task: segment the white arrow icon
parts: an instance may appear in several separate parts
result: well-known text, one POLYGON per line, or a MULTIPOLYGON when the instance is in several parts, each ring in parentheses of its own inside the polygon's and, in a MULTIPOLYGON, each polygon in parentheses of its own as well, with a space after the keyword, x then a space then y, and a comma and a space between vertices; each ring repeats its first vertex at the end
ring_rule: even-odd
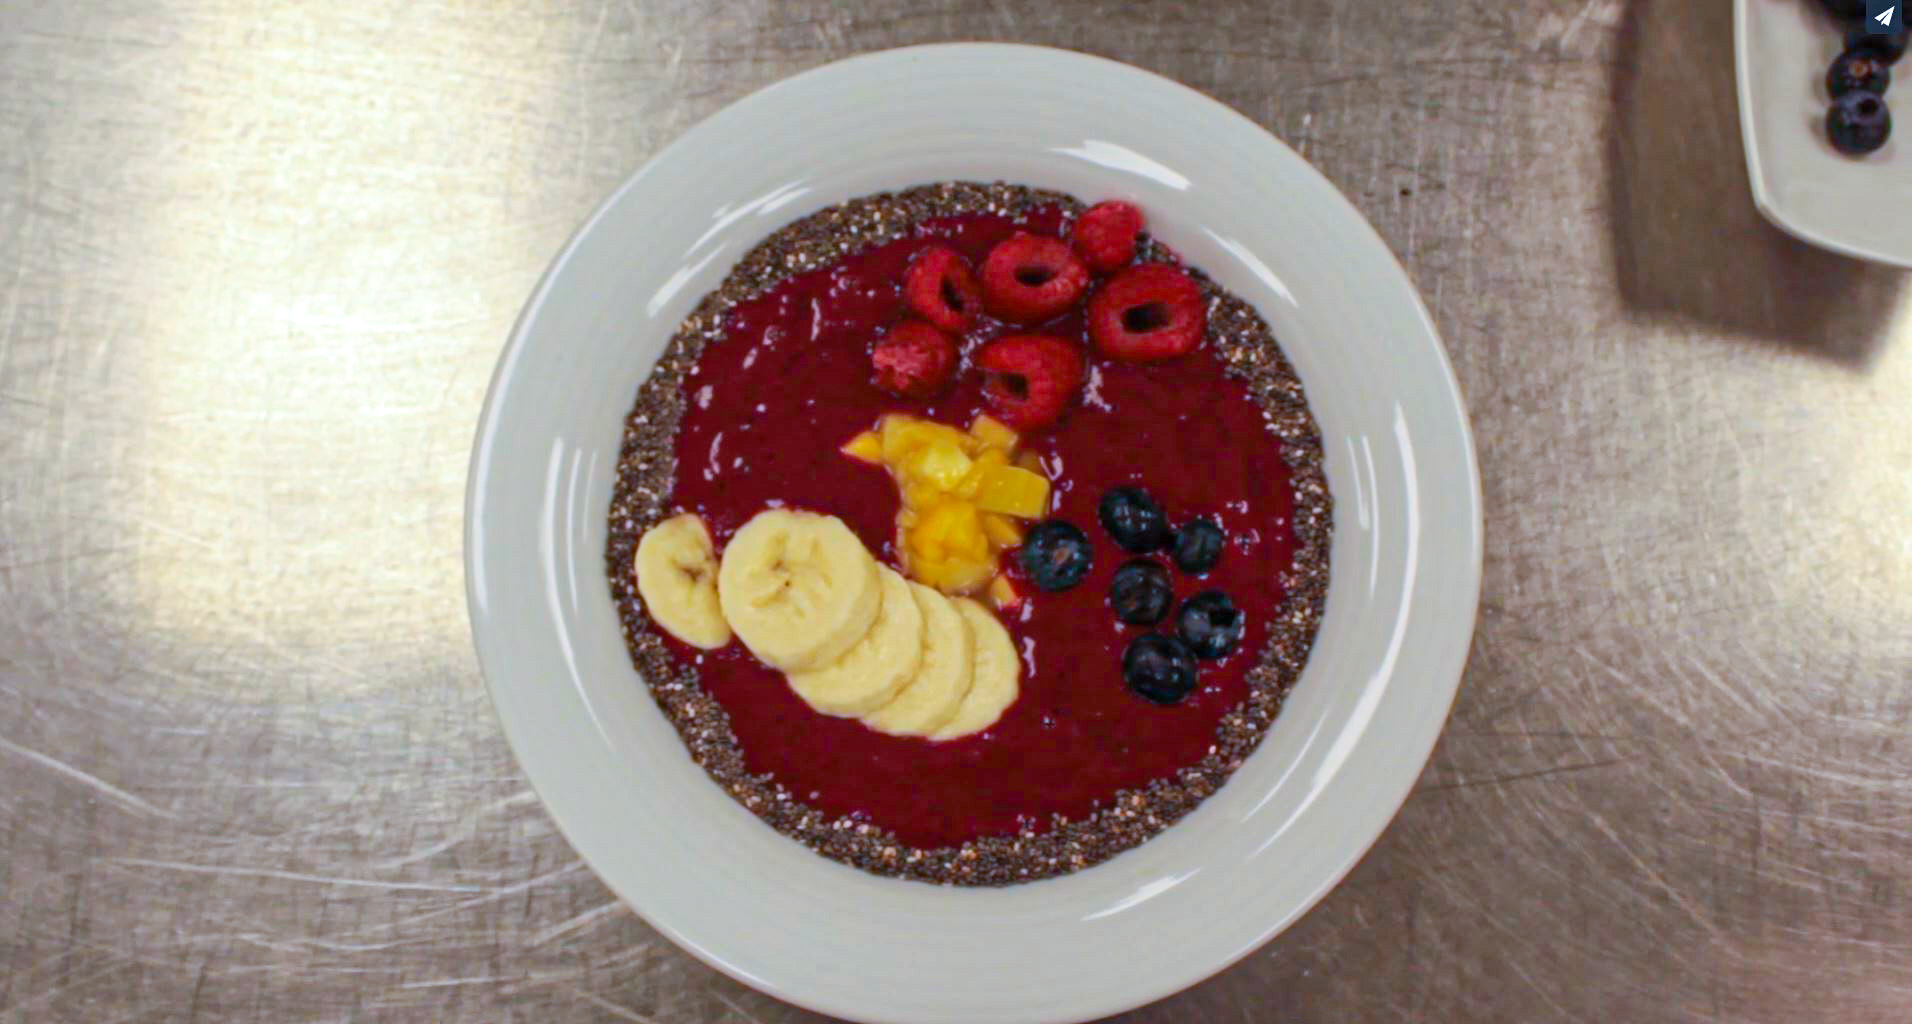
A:
POLYGON ((1887 8, 1884 12, 1876 16, 1874 20, 1878 22, 1883 26, 1889 27, 1892 22, 1893 16, 1896 10, 1896 6, 1887 8))

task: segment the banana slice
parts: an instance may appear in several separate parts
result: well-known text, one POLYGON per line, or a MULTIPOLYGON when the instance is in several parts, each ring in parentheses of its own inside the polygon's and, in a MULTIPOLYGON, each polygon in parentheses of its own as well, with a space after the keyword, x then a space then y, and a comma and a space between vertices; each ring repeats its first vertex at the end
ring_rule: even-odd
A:
POLYGON ((953 602, 970 627, 974 642, 973 684, 954 717, 930 735, 936 741, 951 740, 983 731, 997 722, 1001 715, 1018 697, 1021 662, 1012 639, 1003 625, 988 609, 973 600, 963 599, 953 602))
POLYGON ((817 712, 843 717, 855 717, 878 709, 891 701, 916 674, 924 657, 924 616, 911 591, 911 584, 890 568, 878 566, 883 598, 875 620, 866 634, 839 659, 822 668, 787 675, 792 689, 817 712))
POLYGON ((724 551, 719 570, 718 591, 722 612, 735 633, 762 662, 786 671, 801 671, 831 664, 865 636, 876 617, 883 599, 877 566, 855 534, 836 517, 775 508, 756 515, 735 534, 724 551))
POLYGON ((924 617, 924 646, 921 666, 892 701, 861 719, 871 728, 894 735, 925 736, 952 719, 972 686, 973 646, 969 624, 948 598, 928 587, 913 582, 908 585, 924 617))
POLYGON ((684 514, 659 522, 642 536, 632 563, 639 593, 653 622, 688 645, 707 650, 723 647, 731 641, 732 633, 721 608, 718 591, 718 561, 710 534, 702 520, 694 514, 684 514))

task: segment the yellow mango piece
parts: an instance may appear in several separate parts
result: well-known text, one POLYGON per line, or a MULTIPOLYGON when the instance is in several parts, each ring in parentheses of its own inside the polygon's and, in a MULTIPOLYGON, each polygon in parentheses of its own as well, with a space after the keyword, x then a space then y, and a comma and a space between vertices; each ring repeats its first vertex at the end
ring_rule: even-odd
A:
POLYGON ((885 416, 881 421, 878 430, 882 444, 884 462, 895 468, 922 442, 922 434, 915 426, 920 422, 906 415, 894 414, 885 416))
POLYGON ((960 451, 967 436, 963 431, 947 425, 899 414, 885 416, 880 427, 885 461, 898 466, 912 451, 935 444, 943 444, 960 451))
POLYGON ((950 490, 953 494, 966 498, 974 498, 980 489, 984 479, 991 468, 1008 465, 1008 455, 999 449, 985 449, 972 460, 972 467, 958 483, 950 490))
POLYGON ((983 477, 988 467, 976 462, 971 468, 950 492, 954 496, 965 498, 973 498, 981 485, 983 477))
POLYGON ((945 593, 960 594, 972 592, 989 581, 995 572, 990 564, 951 559, 924 565, 916 575, 918 580, 945 593))
POLYGON ((911 547, 911 554, 907 561, 908 574, 919 581, 932 586, 950 575, 949 559, 940 549, 931 554, 915 550, 916 544, 912 540, 911 547))
POLYGON ((984 562, 964 564, 955 568, 950 593, 966 594, 975 592, 996 576, 996 568, 993 559, 984 562))
POLYGON ((934 563, 940 562, 946 554, 939 529, 920 516, 916 523, 907 529, 904 543, 911 569, 919 575, 934 563))
POLYGON ((901 494, 905 508, 922 509, 934 504, 942 497, 943 492, 933 484, 926 481, 912 479, 901 482, 901 494))
POLYGON ((979 521, 972 533, 966 528, 952 535, 946 542, 946 548, 964 559, 987 565, 992 559, 992 551, 988 537, 979 521))
POLYGON ((1024 532, 1018 523, 1012 518, 993 512, 981 514, 982 531, 997 548, 1008 548, 1018 546, 1023 542, 1024 532))
POLYGON ((949 501, 938 505, 924 514, 911 536, 912 548, 927 561, 946 561, 949 572, 943 575, 931 574, 946 583, 955 580, 965 586, 978 575, 973 566, 987 567, 992 558, 987 539, 982 530, 979 516, 973 506, 961 501, 949 501))
POLYGON ((940 579, 948 574, 947 559, 940 553, 932 556, 913 553, 906 561, 906 575, 917 581, 933 587, 937 586, 940 579))
POLYGON ((851 457, 872 464, 882 464, 883 449, 881 437, 874 431, 866 431, 857 435, 843 445, 840 450, 851 457))
POLYGON ((968 547, 967 538, 981 535, 982 527, 976 507, 966 502, 949 500, 938 503, 923 513, 920 528, 928 531, 926 535, 950 549, 964 549, 968 547))
MULTIPOLYGON (((842 447, 846 455, 888 466, 897 484, 901 504, 896 519, 896 549, 914 579, 950 594, 976 593, 997 577, 998 552, 1022 543, 1025 534, 1020 520, 1040 518, 1047 511, 1051 489, 1040 462, 1030 453, 1018 453, 1021 439, 1016 432, 994 417, 979 414, 966 430, 900 413, 883 416, 874 430, 857 435, 842 447)), ((992 601, 1009 599, 997 593, 992 601)))
POLYGON ((998 576, 988 584, 986 594, 992 606, 1000 611, 1012 608, 1021 603, 1021 596, 1010 581, 1006 577, 998 576))
POLYGON ((965 502, 946 500, 923 511, 915 525, 908 530, 905 545, 910 576, 945 593, 965 593, 984 585, 994 574, 994 558, 981 528, 980 517, 973 506, 965 502))
POLYGON ((983 527, 979 514, 974 521, 974 531, 965 530, 957 536, 961 544, 956 548, 967 557, 992 568, 995 561, 996 551, 983 527))
POLYGON ((998 420, 985 414, 979 414, 971 424, 969 430, 970 435, 986 449, 998 450, 1008 454, 1013 454, 1019 443, 1020 437, 1014 430, 998 420))
POLYGON ((955 488, 972 469, 972 460, 959 446, 936 441, 912 451, 905 464, 905 472, 914 479, 929 483, 946 492, 955 488))
POLYGON ((1049 481, 1040 475, 1018 467, 1007 466, 989 468, 975 496, 976 506, 984 511, 1000 513, 1025 519, 1039 518, 1046 513, 1050 489, 1049 481))
POLYGON ((926 443, 945 445, 962 452, 969 436, 959 428, 926 420, 921 422, 926 432, 926 443))

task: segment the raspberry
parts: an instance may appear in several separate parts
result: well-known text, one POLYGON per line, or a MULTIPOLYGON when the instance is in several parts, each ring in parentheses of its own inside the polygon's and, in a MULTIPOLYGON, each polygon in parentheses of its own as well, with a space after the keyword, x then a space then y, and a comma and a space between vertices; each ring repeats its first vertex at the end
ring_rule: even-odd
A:
POLYGON ((928 324, 917 321, 906 321, 896 325, 877 344, 872 351, 873 379, 878 388, 901 397, 927 399, 938 393, 950 381, 956 362, 956 347, 949 337, 928 324))
POLYGON ((1058 239, 1019 232, 995 246, 986 256, 981 269, 981 285, 989 312, 1012 323, 1031 324, 1048 320, 1074 307, 1088 287, 1090 274, 1066 244, 1058 239))
POLYGON ((1075 252, 1090 269, 1098 273, 1110 273, 1130 263, 1134 258, 1139 235, 1145 226, 1141 210, 1131 204, 1118 201, 1105 201, 1092 206, 1077 219, 1072 232, 1072 243, 1075 252))
POLYGON ((904 297, 909 308, 940 330, 958 334, 968 328, 982 311, 983 301, 980 284, 966 260, 955 250, 943 245, 933 245, 923 250, 909 267, 904 277, 904 297))
POLYGON ((1122 270, 1101 287, 1089 302, 1089 330, 1098 351, 1108 358, 1129 362, 1145 362, 1174 358, 1193 350, 1202 340, 1206 325, 1206 306, 1198 284, 1182 269, 1162 264, 1147 264, 1122 270))
POLYGON ((1047 335, 1025 334, 999 337, 976 352, 975 364, 988 375, 983 389, 986 400, 1004 422, 1021 432, 1040 428, 1056 422, 1074 398, 1083 381, 1084 358, 1075 345, 1063 339, 1047 335))

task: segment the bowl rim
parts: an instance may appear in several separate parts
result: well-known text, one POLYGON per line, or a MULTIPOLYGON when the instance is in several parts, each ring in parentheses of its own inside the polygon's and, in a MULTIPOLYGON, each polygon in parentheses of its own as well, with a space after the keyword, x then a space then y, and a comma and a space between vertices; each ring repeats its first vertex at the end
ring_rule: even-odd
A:
MULTIPOLYGON (((544 271, 515 322, 488 383, 469 464, 465 504, 464 559, 468 608, 482 673, 516 759, 562 834, 586 862, 579 839, 531 768, 523 738, 513 734, 493 669, 486 666, 482 552, 483 487, 504 394, 555 285, 585 243, 657 166, 686 151, 705 135, 723 129, 725 116, 823 79, 893 61, 929 58, 964 59, 994 54, 1115 70, 1229 120, 1236 129, 1259 136, 1288 152, 1326 191, 1393 266, 1441 370, 1437 398, 1455 409, 1466 480, 1460 498, 1470 529, 1460 575, 1450 580, 1456 597, 1465 597, 1464 628, 1457 624, 1453 631, 1470 639, 1476 626, 1484 556, 1481 477, 1471 425, 1453 366, 1420 293, 1387 244, 1339 189, 1272 133, 1220 101, 1173 80, 1124 63, 1074 51, 1023 44, 957 42, 875 51, 820 65, 762 87, 730 103, 682 133, 624 179, 573 232, 544 271)), ((1439 692, 1440 717, 1414 744, 1412 760, 1418 769, 1404 774, 1397 788, 1373 800, 1387 812, 1370 836, 1348 848, 1305 897, 1227 954, 1199 970, 1162 976, 1098 1003, 1081 1003, 1063 1016, 1027 1017, 1031 1020, 1064 1020, 1106 1016, 1159 1000, 1215 975, 1264 945, 1313 907, 1344 878, 1378 840, 1410 794, 1437 741, 1458 690, 1470 645, 1463 642, 1452 662, 1422 673, 1439 692)), ((660 919, 629 899, 609 876, 600 874, 620 899, 653 929, 707 965, 740 982, 807 1009, 855 1019, 874 1020, 856 1006, 773 987, 697 941, 673 921, 660 919)))

